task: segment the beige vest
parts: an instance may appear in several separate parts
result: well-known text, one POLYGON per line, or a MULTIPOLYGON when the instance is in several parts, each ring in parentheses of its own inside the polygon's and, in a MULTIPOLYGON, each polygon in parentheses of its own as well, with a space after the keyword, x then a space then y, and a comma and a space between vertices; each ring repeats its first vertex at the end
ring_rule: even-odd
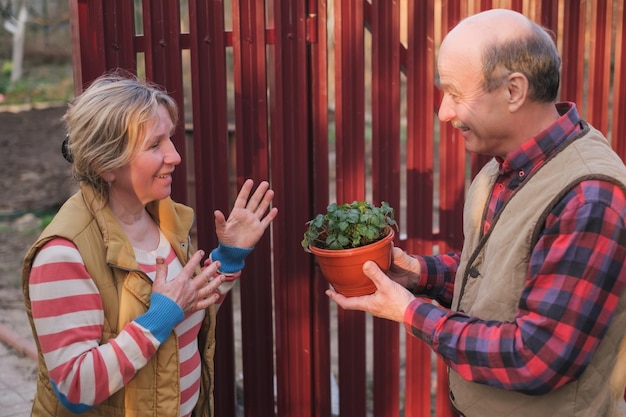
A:
MULTIPOLYGON (((464 226, 465 242, 457 275, 452 308, 484 320, 513 321, 524 286, 531 253, 547 214, 568 190, 583 180, 595 178, 610 181, 626 190, 626 169, 618 156, 612 151, 605 138, 593 127, 586 127, 581 136, 559 152, 531 177, 527 179, 497 216, 486 236, 480 236, 484 211, 493 185, 498 175, 498 164, 494 159, 483 168, 471 185, 464 210, 464 226)), ((623 400, 626 383, 626 295, 622 294, 609 329, 582 375, 577 380, 547 394, 534 396, 503 390, 464 380, 453 370, 449 370, 450 394, 453 405, 467 417, 626 417, 626 405, 623 400)))
MULTIPOLYGON (((126 324, 148 310, 152 286, 151 281, 139 268, 134 257, 134 251, 114 216, 108 207, 101 208, 89 187, 83 186, 80 191, 67 201, 52 222, 42 233, 25 258, 23 273, 23 289, 27 314, 34 332, 28 282, 33 259, 43 244, 57 235, 71 240, 77 247, 94 282, 98 288, 103 302, 105 319, 101 343, 106 343, 112 338, 116 337, 126 324)), ((179 415, 180 391, 178 341, 173 331, 169 338, 161 345, 152 359, 135 376, 127 385, 104 402, 81 415, 85 416, 170 417, 179 415)), ((193 222, 193 210, 167 199, 148 205, 149 211, 174 249, 183 266, 188 260, 191 252, 189 233, 193 222)), ((202 359, 202 374, 200 398, 194 412, 194 416, 213 417, 213 367, 215 319, 215 310, 209 308, 199 334, 199 348, 202 359)), ((32 416, 74 416, 58 402, 50 384, 47 370, 40 347, 37 342, 39 354, 39 369, 36 394, 33 406, 32 416)))

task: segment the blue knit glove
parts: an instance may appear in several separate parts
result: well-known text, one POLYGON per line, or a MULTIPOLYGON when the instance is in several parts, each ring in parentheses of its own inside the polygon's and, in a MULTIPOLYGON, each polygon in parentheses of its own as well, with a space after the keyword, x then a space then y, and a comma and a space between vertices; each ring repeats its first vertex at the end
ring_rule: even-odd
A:
POLYGON ((253 248, 242 248, 224 245, 219 241, 218 247, 211 252, 210 257, 211 261, 218 261, 221 263, 220 272, 226 275, 235 273, 242 270, 245 264, 245 257, 252 252, 253 248))

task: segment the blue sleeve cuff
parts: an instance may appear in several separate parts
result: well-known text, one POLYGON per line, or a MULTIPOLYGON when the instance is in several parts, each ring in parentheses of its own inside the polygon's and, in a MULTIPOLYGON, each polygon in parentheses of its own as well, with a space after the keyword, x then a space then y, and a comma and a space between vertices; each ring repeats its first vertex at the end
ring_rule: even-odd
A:
POLYGON ((218 261, 221 263, 220 272, 224 274, 232 274, 242 270, 245 264, 244 260, 247 255, 252 252, 253 248, 241 248, 224 245, 220 242, 217 248, 213 250, 210 256, 212 261, 218 261))
POLYGON ((152 293, 150 299, 150 307, 147 312, 138 317, 134 321, 152 333, 155 338, 162 344, 171 333, 175 326, 184 319, 184 311, 173 300, 159 293, 152 293))
POLYGON ((95 407, 94 406, 80 403, 74 403, 70 402, 66 395, 62 394, 58 388, 57 384, 54 380, 50 379, 50 382, 57 398, 59 401, 66 409, 75 414, 81 414, 95 407))

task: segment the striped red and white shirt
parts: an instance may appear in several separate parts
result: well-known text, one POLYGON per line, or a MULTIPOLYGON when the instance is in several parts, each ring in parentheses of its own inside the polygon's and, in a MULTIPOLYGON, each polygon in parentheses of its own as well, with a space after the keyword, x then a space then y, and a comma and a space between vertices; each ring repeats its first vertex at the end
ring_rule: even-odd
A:
MULTIPOLYGON (((104 318, 103 305, 98 289, 91 278, 75 245, 68 240, 57 238, 47 243, 36 256, 30 276, 29 288, 35 327, 52 384, 61 403, 71 411, 76 412, 84 411, 102 402, 124 386, 141 368, 145 366, 164 340, 174 331, 179 340, 180 375, 181 381, 180 416, 190 416, 199 396, 201 366, 197 337, 205 312, 199 311, 183 318, 182 310, 175 302, 160 294, 153 294, 149 311, 126 325, 118 336, 101 345, 104 318)), ((164 256, 168 265, 168 281, 180 273, 183 267, 165 237, 161 234, 161 241, 157 250, 150 252, 135 251, 139 267, 153 280, 156 273, 156 255, 164 256)))

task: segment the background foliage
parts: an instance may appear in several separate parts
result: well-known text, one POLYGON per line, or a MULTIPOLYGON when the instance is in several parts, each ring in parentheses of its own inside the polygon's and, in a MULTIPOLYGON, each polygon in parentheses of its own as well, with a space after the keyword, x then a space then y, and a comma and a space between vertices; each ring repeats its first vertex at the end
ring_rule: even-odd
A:
POLYGON ((29 104, 41 102, 65 102, 73 96, 73 87, 68 0, 0 0, 0 105, 15 104, 29 104), (24 41, 23 73, 21 78, 12 83, 10 79, 12 67, 13 35, 9 29, 14 25, 18 10, 24 4, 28 11, 24 41))

